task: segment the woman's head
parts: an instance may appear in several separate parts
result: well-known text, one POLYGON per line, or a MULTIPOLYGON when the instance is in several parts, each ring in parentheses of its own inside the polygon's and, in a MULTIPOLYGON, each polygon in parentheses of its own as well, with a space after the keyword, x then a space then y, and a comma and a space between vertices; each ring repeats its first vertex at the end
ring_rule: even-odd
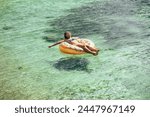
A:
POLYGON ((64 38, 66 39, 70 39, 71 37, 71 32, 68 32, 68 31, 64 33, 64 38))

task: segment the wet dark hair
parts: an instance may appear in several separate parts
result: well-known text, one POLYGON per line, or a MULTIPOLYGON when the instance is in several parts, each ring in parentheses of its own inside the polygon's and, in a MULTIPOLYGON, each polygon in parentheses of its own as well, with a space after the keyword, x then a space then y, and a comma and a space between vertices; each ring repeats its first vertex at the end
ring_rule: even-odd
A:
POLYGON ((69 39, 71 36, 71 32, 67 31, 64 33, 64 38, 67 39, 69 39))

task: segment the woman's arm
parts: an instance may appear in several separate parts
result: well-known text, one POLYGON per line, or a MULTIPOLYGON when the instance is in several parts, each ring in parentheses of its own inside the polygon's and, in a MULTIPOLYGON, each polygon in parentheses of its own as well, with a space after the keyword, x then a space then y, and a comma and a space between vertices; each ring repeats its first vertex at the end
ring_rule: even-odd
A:
POLYGON ((59 44, 63 42, 64 42, 64 40, 60 40, 62 41, 59 41, 47 47, 50 48, 59 44))

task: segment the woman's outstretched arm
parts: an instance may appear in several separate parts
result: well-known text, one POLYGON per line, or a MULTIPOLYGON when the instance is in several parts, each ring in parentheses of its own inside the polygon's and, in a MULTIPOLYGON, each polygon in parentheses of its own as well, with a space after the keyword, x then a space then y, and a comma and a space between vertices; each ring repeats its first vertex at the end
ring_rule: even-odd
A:
POLYGON ((50 48, 59 44, 65 41, 66 40, 63 40, 59 41, 47 47, 50 48))

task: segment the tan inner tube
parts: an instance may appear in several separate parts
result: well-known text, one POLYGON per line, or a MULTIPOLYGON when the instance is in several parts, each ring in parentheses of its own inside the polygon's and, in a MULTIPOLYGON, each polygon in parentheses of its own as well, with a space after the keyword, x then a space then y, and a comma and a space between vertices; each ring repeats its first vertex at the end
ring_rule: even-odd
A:
MULTIPOLYGON (((69 54, 84 54, 87 52, 83 52, 85 51, 81 48, 77 46, 69 44, 70 43, 64 42, 60 44, 59 47, 59 48, 62 53, 69 54)), ((91 40, 85 39, 77 39, 72 42, 74 42, 83 43, 92 47, 95 47, 95 45, 91 40)))

